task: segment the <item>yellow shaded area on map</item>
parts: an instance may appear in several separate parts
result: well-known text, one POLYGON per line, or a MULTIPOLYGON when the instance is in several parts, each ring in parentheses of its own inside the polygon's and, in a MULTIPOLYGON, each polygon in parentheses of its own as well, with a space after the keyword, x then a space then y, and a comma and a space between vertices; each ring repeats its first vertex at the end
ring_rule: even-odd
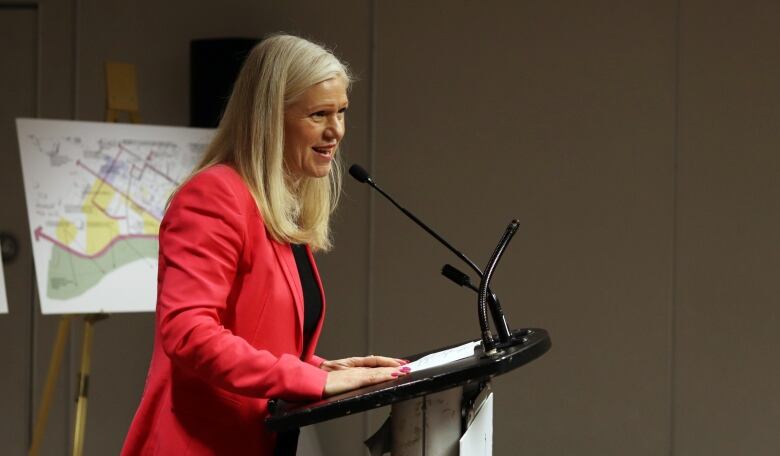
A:
POLYGON ((70 245, 76 237, 78 232, 76 227, 74 223, 62 217, 58 222, 56 228, 55 235, 58 240, 65 245, 70 245))
POLYGON ((106 185, 100 180, 96 180, 89 192, 86 196, 82 208, 87 220, 86 225, 86 239, 87 243, 86 254, 91 255, 101 251, 119 235, 119 225, 117 220, 113 219, 103 212, 104 208, 108 207, 115 195, 115 191, 110 186, 106 185))
POLYGON ((127 206, 134 212, 141 216, 141 220, 143 224, 142 234, 150 234, 155 235, 160 234, 160 221, 153 217, 143 208, 135 203, 129 198, 122 194, 122 199, 127 206))
POLYGON ((155 235, 159 234, 160 223, 157 219, 152 216, 144 209, 126 197, 123 196, 124 201, 130 209, 140 215, 142 219, 143 228, 142 233, 145 234, 155 235))
POLYGON ((141 210, 141 214, 143 219, 143 234, 151 234, 155 235, 159 234, 160 222, 154 218, 150 216, 147 212, 141 210))

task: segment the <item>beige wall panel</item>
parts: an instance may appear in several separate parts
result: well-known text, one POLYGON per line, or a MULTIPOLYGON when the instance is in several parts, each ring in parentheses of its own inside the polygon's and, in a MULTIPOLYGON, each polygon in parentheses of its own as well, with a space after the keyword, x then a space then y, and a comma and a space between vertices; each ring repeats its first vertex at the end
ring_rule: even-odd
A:
MULTIPOLYGON (((673 216, 674 79, 675 53, 674 2, 548 2, 398 1, 377 3, 377 148, 374 173, 379 183, 483 266, 509 220, 517 216, 523 224, 500 266, 494 284, 513 327, 538 326, 551 331, 553 350, 537 362, 497 380, 495 454, 561 455, 659 455, 668 451, 670 319, 673 216)), ((376 289, 372 338, 377 351, 405 354, 479 336, 474 296, 439 277, 439 268, 454 257, 377 196, 374 270, 376 289)))
POLYGON ((778 32, 780 5, 776 1, 718 2, 682 2, 681 27, 679 182, 679 205, 676 304, 675 418, 674 422, 675 454, 748 455, 774 455, 780 453, 780 435, 776 432, 780 418, 780 365, 777 360, 780 337, 779 276, 780 272, 780 132, 780 42, 778 32))

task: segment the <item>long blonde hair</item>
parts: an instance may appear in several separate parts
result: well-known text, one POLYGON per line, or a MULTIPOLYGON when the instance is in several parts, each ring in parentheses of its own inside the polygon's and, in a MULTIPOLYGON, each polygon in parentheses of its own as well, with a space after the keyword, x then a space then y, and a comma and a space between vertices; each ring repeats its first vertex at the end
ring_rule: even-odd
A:
POLYGON ((322 46, 295 36, 279 34, 266 38, 253 49, 247 57, 235 83, 232 93, 215 135, 191 176, 212 165, 223 163, 232 166, 243 178, 255 200, 270 235, 279 242, 309 244, 314 250, 329 250, 332 245, 329 222, 340 198, 342 173, 338 152, 327 178, 302 177, 296 187, 289 186, 284 163, 284 109, 311 86, 335 77, 343 78, 348 87, 352 80, 348 67, 322 46))

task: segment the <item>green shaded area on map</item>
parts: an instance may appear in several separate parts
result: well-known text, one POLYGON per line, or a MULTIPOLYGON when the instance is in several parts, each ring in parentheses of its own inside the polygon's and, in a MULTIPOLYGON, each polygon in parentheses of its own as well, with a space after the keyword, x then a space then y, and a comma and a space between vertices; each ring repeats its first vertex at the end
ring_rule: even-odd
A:
POLYGON ((106 252, 96 258, 84 258, 67 251, 55 245, 49 263, 47 294, 48 298, 65 300, 79 296, 94 286, 107 275, 125 264, 144 258, 156 259, 158 254, 158 238, 132 238, 119 240, 106 252))

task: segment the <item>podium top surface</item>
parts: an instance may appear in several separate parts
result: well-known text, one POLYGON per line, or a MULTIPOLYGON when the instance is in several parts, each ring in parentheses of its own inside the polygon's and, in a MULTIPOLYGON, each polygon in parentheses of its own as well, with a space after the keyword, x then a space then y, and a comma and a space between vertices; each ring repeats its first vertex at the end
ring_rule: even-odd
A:
MULTIPOLYGON (((380 407, 445 390, 470 383, 479 382, 511 371, 541 356, 549 350, 551 343, 548 333, 542 329, 522 329, 514 332, 515 344, 489 356, 482 356, 481 353, 441 366, 410 373, 395 380, 365 387, 312 403, 290 403, 279 401, 272 407, 270 416, 266 419, 266 423, 271 430, 277 431, 309 425, 380 407)), ((403 358, 413 361, 431 353, 437 352, 450 347, 438 349, 403 358)), ((457 346, 468 341, 452 345, 457 346)))

